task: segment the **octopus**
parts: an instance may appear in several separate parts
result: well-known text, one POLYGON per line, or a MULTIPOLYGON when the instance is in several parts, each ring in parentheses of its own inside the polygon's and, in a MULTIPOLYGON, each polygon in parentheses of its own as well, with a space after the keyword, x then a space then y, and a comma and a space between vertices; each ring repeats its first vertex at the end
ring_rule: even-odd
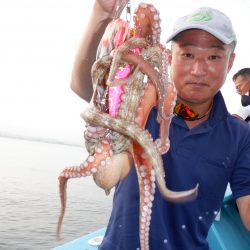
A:
POLYGON ((90 105, 81 115, 86 122, 87 128, 84 134, 86 148, 89 154, 86 160, 79 166, 66 167, 59 176, 59 187, 61 203, 61 213, 59 217, 57 229, 57 237, 60 238, 61 227, 66 207, 66 189, 68 178, 78 178, 93 175, 94 182, 109 195, 111 189, 120 181, 128 175, 133 161, 137 172, 140 198, 140 204, 139 233, 141 250, 149 250, 149 230, 154 196, 157 185, 164 199, 170 202, 183 202, 190 201, 196 198, 198 191, 198 183, 192 190, 178 191, 173 191, 167 188, 165 181, 165 173, 161 155, 167 153, 170 147, 169 134, 169 128, 173 114, 173 110, 176 100, 176 92, 174 84, 169 80, 167 56, 168 51, 160 42, 160 36, 161 32, 159 12, 152 4, 140 3, 134 12, 133 20, 135 24, 131 28, 129 23, 119 18, 111 22, 107 27, 98 50, 98 58, 94 64, 91 72, 94 89, 94 93, 90 105), (154 141, 151 135, 145 128, 146 123, 150 112, 155 105, 158 109, 157 120, 160 125, 160 131, 159 138, 154 141))

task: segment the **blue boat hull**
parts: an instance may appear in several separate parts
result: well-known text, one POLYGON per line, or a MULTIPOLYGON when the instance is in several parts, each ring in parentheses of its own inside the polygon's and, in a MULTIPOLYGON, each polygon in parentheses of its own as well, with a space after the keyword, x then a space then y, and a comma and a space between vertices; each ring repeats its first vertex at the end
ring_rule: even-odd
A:
POLYGON ((91 241, 94 242, 96 238, 99 239, 99 237, 104 235, 105 233, 106 228, 103 228, 96 231, 84 236, 60 246, 52 249, 55 250, 97 250, 98 248, 99 247, 92 244, 88 244, 91 243, 91 241))
POLYGON ((246 230, 240 218, 240 216, 235 203, 231 195, 226 197, 223 204, 221 211, 219 220, 214 222, 210 230, 208 235, 208 239, 211 250, 250 250, 250 231, 246 230))
MULTIPOLYGON (((241 221, 237 208, 231 194, 225 196, 224 202, 219 215, 219 219, 213 223, 208 235, 208 239, 211 250, 250 250, 250 232, 246 230, 244 226, 241 221)), ((52 249, 55 250, 97 250, 99 246, 94 246, 97 242, 105 233, 105 227, 92 233, 58 247, 52 249)))

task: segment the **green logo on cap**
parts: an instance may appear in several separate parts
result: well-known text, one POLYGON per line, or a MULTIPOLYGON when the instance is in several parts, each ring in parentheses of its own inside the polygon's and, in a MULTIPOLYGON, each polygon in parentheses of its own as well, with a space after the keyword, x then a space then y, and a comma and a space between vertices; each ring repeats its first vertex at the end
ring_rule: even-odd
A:
POLYGON ((209 13, 205 12, 206 13, 202 12, 199 12, 201 13, 196 13, 192 15, 191 20, 192 21, 208 21, 212 20, 211 14, 210 16, 209 13))

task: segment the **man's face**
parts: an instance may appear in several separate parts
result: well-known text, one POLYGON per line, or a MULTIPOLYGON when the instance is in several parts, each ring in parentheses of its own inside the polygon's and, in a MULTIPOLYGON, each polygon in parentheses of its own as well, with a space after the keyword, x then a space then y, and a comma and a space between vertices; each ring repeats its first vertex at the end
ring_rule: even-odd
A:
POLYGON ((236 90, 238 94, 243 95, 247 94, 250 89, 250 77, 244 77, 240 75, 235 79, 235 84, 236 90))
POLYGON ((224 83, 227 75, 232 66, 234 60, 234 56, 232 45, 226 45, 209 33, 205 31, 197 29, 193 29, 191 30, 185 31, 178 35, 172 45, 172 52, 170 55, 169 59, 171 66, 171 77, 176 87, 178 96, 178 100, 190 106, 208 103, 210 103, 214 96, 220 89, 224 83))

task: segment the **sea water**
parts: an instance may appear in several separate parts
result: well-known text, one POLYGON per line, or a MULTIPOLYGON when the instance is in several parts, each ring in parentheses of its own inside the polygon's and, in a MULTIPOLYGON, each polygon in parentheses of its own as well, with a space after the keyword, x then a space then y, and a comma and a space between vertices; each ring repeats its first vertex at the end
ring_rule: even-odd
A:
POLYGON ((67 207, 62 227, 61 241, 56 241, 56 229, 57 221, 60 211, 60 204, 58 188, 58 177, 61 171, 67 166, 78 165, 88 156, 84 147, 63 145, 57 144, 0 137, 0 249, 5 250, 44 250, 49 249, 75 239, 107 225, 112 203, 112 195, 106 196, 103 190, 96 186, 91 177, 72 179, 68 180, 67 195, 67 207))

